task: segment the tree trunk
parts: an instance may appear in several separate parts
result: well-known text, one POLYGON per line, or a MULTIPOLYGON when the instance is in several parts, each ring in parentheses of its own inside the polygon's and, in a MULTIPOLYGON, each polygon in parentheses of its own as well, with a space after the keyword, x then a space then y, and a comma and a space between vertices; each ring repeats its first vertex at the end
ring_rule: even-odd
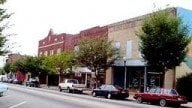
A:
POLYGON ((174 88, 175 86, 175 68, 171 69, 170 69, 165 72, 164 77, 164 88, 174 88))

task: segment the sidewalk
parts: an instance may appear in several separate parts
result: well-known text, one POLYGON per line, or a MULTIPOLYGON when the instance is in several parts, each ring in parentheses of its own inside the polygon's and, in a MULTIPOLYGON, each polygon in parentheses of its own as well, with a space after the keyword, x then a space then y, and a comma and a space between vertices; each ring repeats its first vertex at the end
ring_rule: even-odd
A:
MULTIPOLYGON (((49 86, 49 87, 45 85, 41 85, 40 88, 52 90, 57 90, 58 92, 58 87, 56 86, 49 86)), ((188 102, 187 104, 181 104, 181 107, 184 108, 192 108, 192 102, 188 102)), ((134 94, 135 93, 131 92, 130 91, 129 96, 127 99, 133 101, 135 101, 134 97, 133 99, 134 94)), ((88 95, 92 95, 92 91, 88 89, 84 91, 83 90, 83 94, 88 95)))

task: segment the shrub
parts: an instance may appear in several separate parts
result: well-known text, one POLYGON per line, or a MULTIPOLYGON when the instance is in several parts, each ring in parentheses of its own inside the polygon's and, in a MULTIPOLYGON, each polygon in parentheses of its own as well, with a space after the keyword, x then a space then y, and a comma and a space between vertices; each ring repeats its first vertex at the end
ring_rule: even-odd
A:
POLYGON ((178 78, 176 88, 179 94, 185 96, 186 96, 188 101, 192 101, 192 73, 191 73, 189 74, 188 74, 180 78, 178 78))

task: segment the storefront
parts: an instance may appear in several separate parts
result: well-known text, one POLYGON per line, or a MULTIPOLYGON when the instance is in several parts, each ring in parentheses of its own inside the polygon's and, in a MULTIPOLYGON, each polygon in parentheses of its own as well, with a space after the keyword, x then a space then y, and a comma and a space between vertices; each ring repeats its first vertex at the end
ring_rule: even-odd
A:
POLYGON ((152 69, 152 67, 146 65, 146 63, 139 59, 135 60, 132 59, 124 61, 122 60, 115 61, 115 63, 112 68, 113 68, 113 83, 114 85, 118 85, 124 88, 129 88, 129 90, 134 92, 139 91, 143 91, 148 89, 146 88, 157 87, 162 87, 163 83, 163 76, 162 72, 158 72, 157 70, 152 69))

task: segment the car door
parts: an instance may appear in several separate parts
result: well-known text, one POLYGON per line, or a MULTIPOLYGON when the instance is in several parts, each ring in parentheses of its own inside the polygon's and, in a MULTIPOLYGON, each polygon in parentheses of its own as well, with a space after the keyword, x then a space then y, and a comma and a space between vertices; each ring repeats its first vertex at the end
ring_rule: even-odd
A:
POLYGON ((158 102, 160 100, 161 96, 161 88, 157 88, 155 92, 152 97, 153 101, 154 102, 158 102))
POLYGON ((146 101, 153 102, 154 101, 155 93, 156 89, 154 88, 153 88, 148 91, 150 92, 145 93, 144 97, 146 101))
POLYGON ((109 92, 110 94, 111 91, 111 85, 106 85, 103 91, 103 96, 107 96, 109 92))
POLYGON ((96 91, 96 94, 99 96, 103 96, 105 89, 106 85, 104 85, 100 86, 96 91))

